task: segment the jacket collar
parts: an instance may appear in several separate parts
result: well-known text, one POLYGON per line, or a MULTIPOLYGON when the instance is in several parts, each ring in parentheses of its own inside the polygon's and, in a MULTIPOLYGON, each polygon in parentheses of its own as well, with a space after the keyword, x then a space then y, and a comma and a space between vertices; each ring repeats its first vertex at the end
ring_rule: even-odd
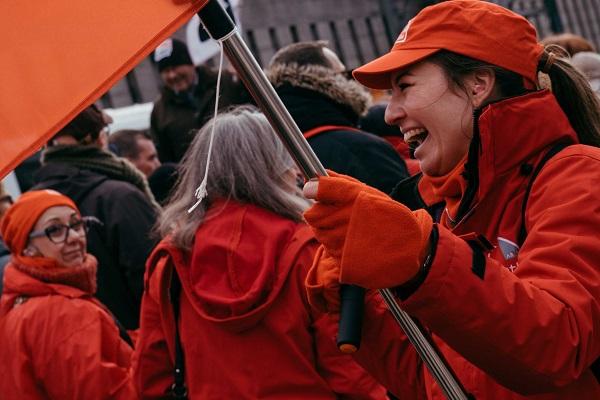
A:
POLYGON ((23 299, 51 295, 60 295, 69 298, 92 298, 91 295, 75 287, 59 284, 49 283, 43 282, 20 271, 15 268, 9 263, 5 270, 4 283, 4 287, 0 303, 0 316, 9 312, 19 298, 23 299))
MULTIPOLYGON (((578 143, 577 136, 553 94, 546 89, 502 100, 491 104, 480 110, 474 111, 474 130, 464 175, 468 183, 458 211, 457 220, 461 220, 490 192, 498 178, 512 171, 521 165, 535 162, 551 145, 560 142, 571 144, 578 143)), ((428 206, 434 205, 438 200, 429 195, 431 190, 418 181, 420 195, 428 206)))
POLYGON ((9 264, 5 271, 5 284, 3 294, 16 294, 24 296, 32 297, 56 294, 71 298, 91 297, 91 295, 75 287, 56 283, 50 283, 44 282, 16 269, 9 264))
POLYGON ((294 63, 287 64, 277 64, 273 65, 266 71, 269 79, 276 89, 288 85, 295 88, 304 89, 318 93, 330 100, 334 102, 349 108, 352 112, 358 116, 365 114, 371 104, 371 97, 368 91, 364 87, 354 80, 346 77, 330 68, 317 65, 301 65, 294 63))
POLYGON ((483 109, 477 123, 478 131, 473 134, 479 137, 479 149, 473 149, 469 151, 478 151, 478 161, 476 165, 478 177, 479 185, 477 198, 481 199, 490 191, 496 178, 524 164, 537 159, 551 145, 558 142, 574 143, 578 142, 577 136, 553 94, 546 90, 542 90, 511 98, 490 105, 483 109))

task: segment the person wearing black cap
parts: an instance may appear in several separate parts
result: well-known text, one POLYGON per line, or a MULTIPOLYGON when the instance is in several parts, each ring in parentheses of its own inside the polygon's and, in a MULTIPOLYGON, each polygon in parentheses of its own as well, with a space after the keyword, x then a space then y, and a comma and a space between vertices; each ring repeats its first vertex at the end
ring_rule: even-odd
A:
MULTIPOLYGON (((171 38, 160 44, 155 50, 152 57, 159 71, 163 85, 160 97, 155 101, 153 110, 151 114, 151 134, 156 145, 161 162, 179 162, 187 149, 193 138, 192 130, 200 128, 213 113, 217 78, 217 71, 205 65, 195 67, 188 51, 186 44, 176 39, 171 38)), ((222 76, 219 103, 221 108, 234 104, 241 104, 250 102, 250 97, 240 80, 232 73, 224 70, 222 76)))

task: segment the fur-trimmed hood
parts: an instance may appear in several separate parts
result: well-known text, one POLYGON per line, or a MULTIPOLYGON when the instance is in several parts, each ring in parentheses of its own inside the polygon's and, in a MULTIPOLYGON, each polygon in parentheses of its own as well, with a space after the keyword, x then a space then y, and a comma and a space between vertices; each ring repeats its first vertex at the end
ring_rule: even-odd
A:
POLYGON ((329 68, 316 65, 306 65, 302 66, 295 63, 288 64, 277 64, 270 67, 266 73, 273 86, 277 88, 285 84, 318 92, 336 102, 350 108, 359 116, 363 116, 371 105, 371 95, 365 88, 358 83, 345 77, 329 68))

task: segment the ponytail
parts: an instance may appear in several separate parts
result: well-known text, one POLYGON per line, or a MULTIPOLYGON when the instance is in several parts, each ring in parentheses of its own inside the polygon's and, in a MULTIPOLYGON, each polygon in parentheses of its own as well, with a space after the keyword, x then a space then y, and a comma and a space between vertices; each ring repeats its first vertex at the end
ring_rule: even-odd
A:
POLYGON ((552 91, 554 95, 582 144, 600 147, 600 100, 590 86, 585 76, 569 63, 568 56, 561 47, 554 45, 549 45, 541 55, 538 65, 538 70, 549 75, 552 91))

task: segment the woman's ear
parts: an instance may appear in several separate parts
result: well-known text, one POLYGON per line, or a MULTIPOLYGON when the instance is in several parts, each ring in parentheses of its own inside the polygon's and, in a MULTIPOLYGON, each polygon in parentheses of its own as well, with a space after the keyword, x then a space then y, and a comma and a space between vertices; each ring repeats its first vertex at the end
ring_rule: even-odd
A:
POLYGON ((496 95, 495 86, 495 74, 493 70, 489 69, 482 69, 472 73, 467 79, 466 81, 468 93, 474 108, 478 108, 485 104, 495 100, 496 95))
POLYGON ((38 256, 42 253, 39 252, 39 250, 32 246, 27 246, 23 251, 23 255, 24 255, 28 257, 33 257, 38 256))

